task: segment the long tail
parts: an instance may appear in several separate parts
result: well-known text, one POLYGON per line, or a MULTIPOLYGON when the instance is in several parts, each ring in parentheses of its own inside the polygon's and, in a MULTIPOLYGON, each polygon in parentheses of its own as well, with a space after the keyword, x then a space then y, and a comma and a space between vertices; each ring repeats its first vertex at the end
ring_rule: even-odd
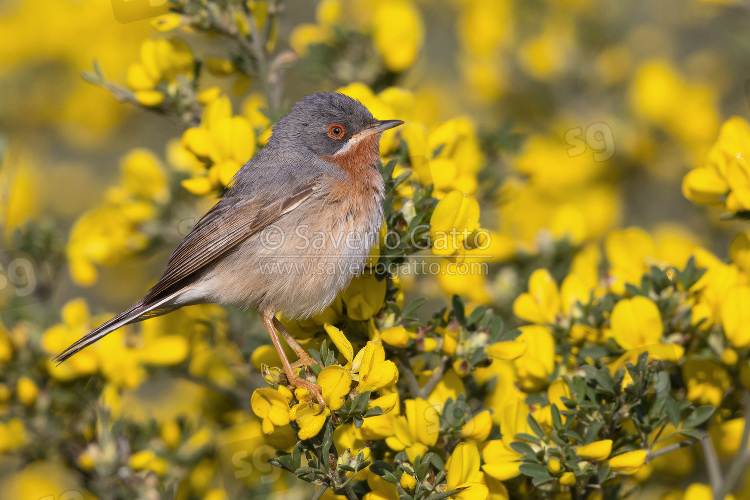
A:
POLYGON ((94 343, 110 333, 128 324, 137 322, 148 318, 158 316, 167 313, 180 306, 171 306, 167 303, 180 294, 182 290, 180 290, 154 302, 146 303, 142 300, 130 307, 130 308, 107 321, 74 343, 57 356, 54 360, 58 365, 86 347, 94 343))

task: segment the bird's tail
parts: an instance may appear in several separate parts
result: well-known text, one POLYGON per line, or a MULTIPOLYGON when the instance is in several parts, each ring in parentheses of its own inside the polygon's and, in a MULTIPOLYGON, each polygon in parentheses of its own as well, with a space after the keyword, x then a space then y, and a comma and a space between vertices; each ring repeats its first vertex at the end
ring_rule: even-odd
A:
POLYGON ((128 324, 138 322, 146 319, 164 314, 175 309, 175 306, 169 303, 181 292, 179 291, 153 302, 145 302, 142 300, 135 304, 125 311, 107 321, 74 343, 57 356, 54 360, 58 365, 86 347, 94 343, 110 333, 128 324))

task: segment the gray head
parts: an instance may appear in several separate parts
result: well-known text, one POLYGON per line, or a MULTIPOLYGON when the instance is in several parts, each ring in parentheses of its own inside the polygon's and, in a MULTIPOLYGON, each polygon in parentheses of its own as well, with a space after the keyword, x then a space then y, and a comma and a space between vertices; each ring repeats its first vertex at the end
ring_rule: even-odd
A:
POLYGON ((274 126, 270 144, 276 145, 293 146, 301 153, 309 151, 320 157, 333 157, 337 153, 345 151, 354 143, 365 137, 402 124, 399 120, 376 120, 368 109, 359 102, 343 94, 332 92, 319 92, 307 96, 296 104, 289 113, 274 126))

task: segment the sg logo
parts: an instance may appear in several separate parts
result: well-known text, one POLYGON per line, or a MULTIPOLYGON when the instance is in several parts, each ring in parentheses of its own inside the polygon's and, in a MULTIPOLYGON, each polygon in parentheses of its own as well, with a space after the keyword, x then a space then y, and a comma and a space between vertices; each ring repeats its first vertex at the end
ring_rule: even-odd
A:
POLYGON ((168 0, 111 0, 114 16, 117 21, 123 24, 158 16, 169 12, 169 4, 168 0))
POLYGON ((567 151, 570 158, 582 155, 590 148, 593 152, 594 160, 598 162, 608 160, 614 155, 615 151, 614 135, 611 128, 605 122, 596 122, 586 127, 585 131, 580 127, 567 130, 564 137, 566 143, 569 147, 567 151))

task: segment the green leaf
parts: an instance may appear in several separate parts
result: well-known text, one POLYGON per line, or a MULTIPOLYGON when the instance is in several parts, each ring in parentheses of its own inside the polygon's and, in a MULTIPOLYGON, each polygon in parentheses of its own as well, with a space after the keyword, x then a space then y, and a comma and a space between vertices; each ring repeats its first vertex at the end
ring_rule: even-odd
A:
POLYGON ((519 466, 519 471, 523 474, 530 477, 545 476, 549 476, 549 472, 546 466, 540 464, 534 463, 524 463, 519 466))
POLYGON ((467 325, 473 325, 480 320, 487 310, 486 306, 479 306, 474 309, 467 319, 467 325))
POLYGON ((412 172, 407 170, 400 175, 394 180, 393 184, 393 188, 395 188, 402 184, 405 181, 411 176, 412 172))
POLYGON ((703 435, 702 432, 696 429, 685 429, 683 430, 679 430, 678 433, 685 436, 698 440, 702 439, 703 435))
POLYGON ((593 372, 594 377, 599 386, 606 392, 610 394, 615 394, 614 385, 614 381, 608 370, 606 369, 597 370, 593 372))
POLYGON ((397 477, 395 471, 391 465, 384 461, 380 460, 375 460, 370 466, 370 471, 386 480, 387 481, 396 484, 399 482, 400 477, 397 477))
POLYGON ((299 468, 299 464, 295 464, 294 458, 291 454, 287 453, 283 453, 274 458, 270 459, 268 462, 283 469, 294 472, 299 468))
POLYGON ((493 343, 499 341, 503 326, 503 322, 501 318, 496 316, 491 319, 489 330, 490 341, 493 343))
POLYGON ((321 448, 321 455, 324 468, 326 472, 330 472, 330 461, 326 459, 329 456, 330 450, 333 445, 333 426, 330 419, 326 422, 321 448))
POLYGON ((515 441, 510 444, 510 448, 518 453, 531 460, 536 461, 538 460, 536 453, 527 443, 520 441, 515 441))
POLYGON ((527 433, 519 433, 515 435, 515 439, 526 441, 532 443, 532 444, 541 445, 541 441, 535 436, 527 433))
POLYGON ((436 469, 441 471, 444 469, 445 465, 443 460, 437 454, 433 453, 428 453, 427 456, 428 457, 430 462, 433 466, 436 469))
POLYGON ((452 304, 457 320, 462 326, 466 326, 465 311, 464 304, 462 299, 457 295, 453 295, 452 300, 452 304))
POLYGON ((596 420, 590 424, 590 425, 587 429, 584 435, 584 443, 588 444, 595 441, 604 423, 600 420, 596 420))
POLYGON ((383 415, 384 413, 382 409, 378 406, 376 406, 366 411, 363 416, 365 418, 374 416, 383 415))
POLYGON ((440 493, 434 493, 429 496, 424 500, 445 500, 456 494, 460 493, 460 491, 463 491, 463 487, 451 490, 440 493))
POLYGON ((551 412, 552 422, 553 420, 553 426, 555 430, 559 430, 563 428, 563 423, 560 414, 559 410, 556 405, 552 404, 550 408, 551 412))
POLYGON ((302 444, 299 440, 293 449, 291 454, 292 458, 292 463, 295 471, 297 469, 301 466, 301 444, 302 444))
POLYGON ((534 486, 538 486, 554 480, 554 478, 548 473, 545 475, 539 475, 535 477, 532 479, 532 483, 534 486))
POLYGON ((575 431, 571 429, 567 429, 562 433, 566 436, 575 441, 580 443, 584 443, 584 439, 575 431))
POLYGON ((415 474, 418 480, 418 481, 422 481, 426 478, 430 471, 430 461, 423 458, 418 465, 415 465, 415 474))
POLYGON ((694 428, 702 424, 708 420, 713 414, 715 410, 715 407, 709 405, 705 405, 697 408, 686 418, 683 424, 682 428, 694 428))
POLYGON ((402 316, 406 319, 416 320, 419 318, 414 314, 419 307, 421 307, 425 303, 427 299, 423 297, 419 297, 412 301, 404 308, 402 312, 402 316))
POLYGON ((542 440, 546 440, 546 435, 539 423, 536 421, 532 415, 528 415, 527 420, 528 423, 533 432, 542 440))
POLYGON ((670 397, 666 399, 665 406, 667 416, 671 424, 677 429, 680 419, 681 411, 677 402, 672 398, 670 397))

